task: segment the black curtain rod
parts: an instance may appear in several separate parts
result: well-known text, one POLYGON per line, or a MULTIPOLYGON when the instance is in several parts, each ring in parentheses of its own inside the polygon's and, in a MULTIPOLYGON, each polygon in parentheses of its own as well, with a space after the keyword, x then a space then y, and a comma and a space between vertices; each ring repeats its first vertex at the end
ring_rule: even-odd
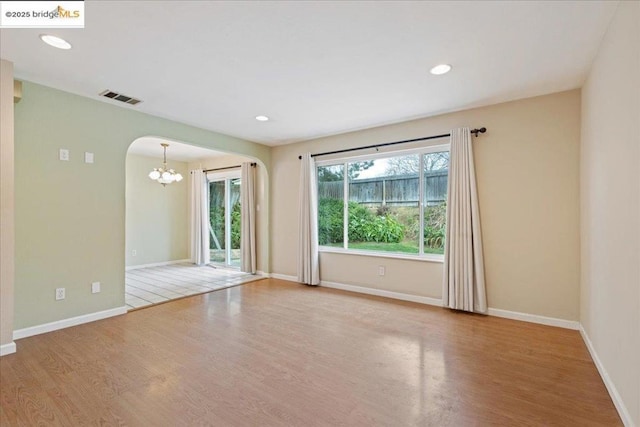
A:
MULTIPOLYGON (((235 165, 237 166, 233 166, 217 168, 203 170, 203 172, 208 172, 225 170, 232 169, 240 168, 243 166, 241 165, 235 165)), ((250 164, 253 167, 257 166, 256 165, 256 163, 254 162, 250 164)))
MULTIPOLYGON (((219 168, 207 169, 203 170, 204 173, 208 172, 225 170, 241 168, 243 166, 241 165, 234 165, 236 166, 223 167, 219 168)), ((249 164, 253 167, 254 167, 257 165, 254 161, 254 163, 249 164)))
MULTIPOLYGON (((414 142, 441 138, 450 137, 450 133, 444 134, 424 137, 406 140, 391 142, 376 144, 360 147, 352 148, 312 154, 311 157, 321 156, 348 152, 381 147, 414 142)), ((487 129, 484 127, 478 128, 469 131, 477 137, 479 133, 485 133, 487 129)), ((300 154, 299 159, 303 158, 300 154)))

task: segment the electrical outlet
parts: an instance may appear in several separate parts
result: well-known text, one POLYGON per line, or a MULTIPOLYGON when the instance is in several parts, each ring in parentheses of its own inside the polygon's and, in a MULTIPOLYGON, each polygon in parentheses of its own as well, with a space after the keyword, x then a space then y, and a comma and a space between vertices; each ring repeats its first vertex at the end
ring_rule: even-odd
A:
POLYGON ((65 288, 56 288, 55 295, 55 299, 57 300, 61 300, 65 299, 66 295, 65 288))
POLYGON ((137 256, 137 250, 133 249, 135 250, 132 250, 132 256, 135 256, 133 257, 137 256))
POLYGON ((59 160, 64 161, 69 161, 70 159, 70 153, 68 149, 60 149, 59 152, 59 160))
POLYGON ((91 152, 85 152, 85 163, 90 163, 88 164, 94 163, 94 154, 91 152))
POLYGON ((93 294, 98 293, 101 291, 101 283, 99 282, 93 282, 91 287, 92 291, 93 294))
POLYGON ((379 266, 379 268, 378 272, 379 276, 384 276, 385 274, 385 270, 386 270, 384 266, 379 266))

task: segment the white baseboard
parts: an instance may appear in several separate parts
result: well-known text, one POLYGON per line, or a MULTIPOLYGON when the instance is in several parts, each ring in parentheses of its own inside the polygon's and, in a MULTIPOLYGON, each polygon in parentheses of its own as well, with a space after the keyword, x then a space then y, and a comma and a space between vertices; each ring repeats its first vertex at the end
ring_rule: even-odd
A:
POLYGON ((321 281, 320 286, 365 294, 372 295, 413 302, 442 307, 442 300, 434 298, 423 296, 414 295, 379 289, 344 284, 326 281, 321 281))
POLYGON ((293 282, 298 282, 297 277, 295 276, 286 275, 282 274, 275 273, 271 273, 270 276, 271 278, 283 280, 293 282))
MULTIPOLYGON (((321 281, 320 285, 325 287, 339 289, 354 292, 391 298, 396 299, 415 302, 435 306, 442 306, 442 300, 438 298, 427 297, 408 294, 385 290, 325 281, 321 281)), ((505 310, 501 309, 489 308, 487 313, 492 316, 558 327, 575 330, 579 330, 579 322, 568 320, 505 310)), ((270 277, 288 281, 297 282, 297 276, 284 275, 276 273, 272 273, 270 277)))
POLYGON ((256 270, 256 274, 262 277, 266 278, 270 278, 271 276, 271 274, 263 271, 258 270, 257 272, 256 270))
POLYGON ((183 259, 179 260, 175 260, 163 262, 154 263, 138 265, 131 266, 127 266, 125 267, 125 271, 127 271, 144 268, 163 266, 182 263, 191 262, 191 260, 189 259, 183 259))
POLYGON ((588 335, 580 323, 579 330, 584 341, 600 375, 619 414, 624 425, 628 427, 634 427, 634 424, 630 414, 609 375, 598 356, 588 335))
POLYGON ((90 322, 128 313, 127 312, 127 307, 125 306, 120 307, 83 315, 43 324, 16 330, 13 333, 13 339, 15 340, 53 331, 90 322))
POLYGON ((579 322, 563 319, 549 317, 525 313, 511 311, 493 308, 488 308, 488 314, 492 316, 535 323, 545 325, 558 327, 567 329, 578 330, 580 326, 579 322))
POLYGON ((0 357, 3 356, 15 353, 16 351, 16 346, 15 342, 12 341, 11 343, 0 345, 0 357))

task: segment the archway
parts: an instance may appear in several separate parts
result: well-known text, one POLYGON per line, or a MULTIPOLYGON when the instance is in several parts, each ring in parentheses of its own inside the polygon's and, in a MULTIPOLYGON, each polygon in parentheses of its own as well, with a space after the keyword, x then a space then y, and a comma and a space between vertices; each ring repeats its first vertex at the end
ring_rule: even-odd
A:
MULTIPOLYGON (((133 275, 142 273, 141 269, 190 263, 190 205, 189 192, 191 176, 189 172, 194 169, 217 170, 237 166, 244 162, 257 163, 256 179, 257 229, 257 255, 259 269, 265 272, 265 247, 268 219, 264 208, 267 203, 267 172, 258 159, 237 154, 227 153, 183 142, 155 136, 145 136, 134 140, 127 151, 126 168, 125 236, 125 298, 131 309, 134 298, 127 292, 133 275), (164 147, 160 144, 168 144, 166 151, 167 167, 184 177, 181 181, 163 185, 149 178, 150 171, 163 166, 164 147)), ((220 245, 224 249, 224 236, 213 234, 211 240, 212 244, 211 253, 219 253, 220 245)), ((233 267, 233 262, 225 266, 219 263, 218 267, 233 267)), ((209 226, 211 233, 217 230, 209 226)))

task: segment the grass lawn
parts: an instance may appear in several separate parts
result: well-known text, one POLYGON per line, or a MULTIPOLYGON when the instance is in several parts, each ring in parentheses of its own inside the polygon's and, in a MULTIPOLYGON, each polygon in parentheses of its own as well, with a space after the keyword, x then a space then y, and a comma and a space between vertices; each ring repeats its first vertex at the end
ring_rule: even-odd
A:
MULTIPOLYGON (((382 242, 349 242, 349 249, 360 250, 380 251, 401 253, 418 254, 419 248, 415 242, 384 243, 382 242)), ((443 254, 443 249, 430 248, 425 246, 424 252, 430 254, 443 254)), ((343 243, 331 243, 324 246, 338 247, 342 247, 343 243)))

